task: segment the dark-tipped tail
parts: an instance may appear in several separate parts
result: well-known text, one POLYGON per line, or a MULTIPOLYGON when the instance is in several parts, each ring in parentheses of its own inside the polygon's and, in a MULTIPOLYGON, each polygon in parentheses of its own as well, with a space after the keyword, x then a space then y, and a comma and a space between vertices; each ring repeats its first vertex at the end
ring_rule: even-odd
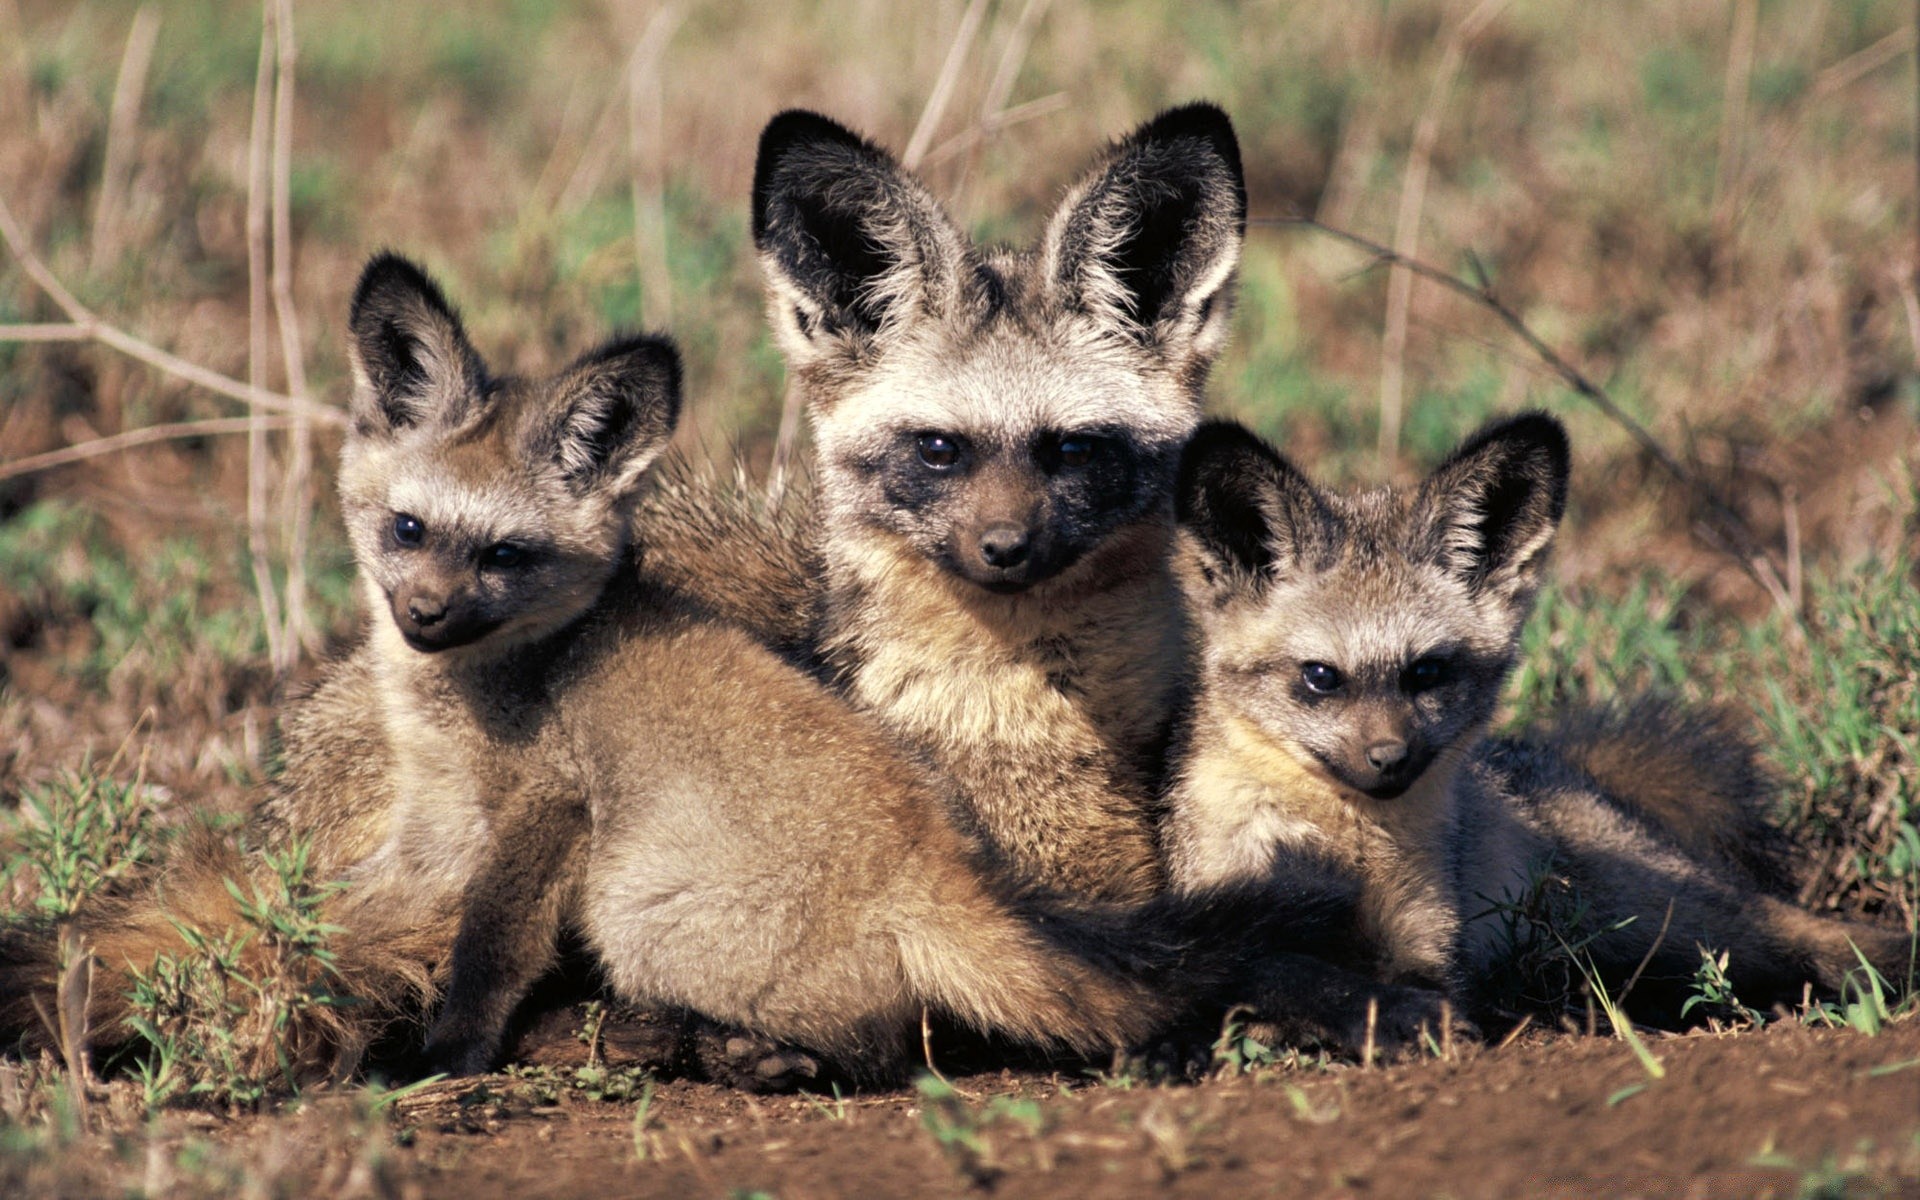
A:
POLYGON ((1643 823, 1670 844, 1704 865, 1724 871, 1761 891, 1778 895, 1793 891, 1789 840, 1770 816, 1781 788, 1744 723, 1727 710, 1656 695, 1643 695, 1615 704, 1576 706, 1560 716, 1539 741, 1595 781, 1610 801, 1643 823))

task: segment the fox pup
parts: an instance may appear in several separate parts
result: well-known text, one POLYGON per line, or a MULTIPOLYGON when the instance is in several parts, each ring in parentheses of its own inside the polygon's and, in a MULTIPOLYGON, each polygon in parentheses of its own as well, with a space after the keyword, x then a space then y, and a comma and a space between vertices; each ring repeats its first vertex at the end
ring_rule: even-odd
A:
MULTIPOLYGON (((1910 939, 1896 931, 1818 918, 1762 890, 1764 857, 1731 848, 1695 823, 1668 829, 1669 780, 1623 779, 1640 803, 1610 795, 1576 760, 1617 757, 1626 731, 1659 737, 1657 705, 1589 723, 1569 756, 1552 744, 1485 739, 1565 503, 1570 458, 1563 429, 1547 415, 1528 414, 1483 428, 1408 495, 1385 490, 1347 496, 1324 492, 1251 433, 1227 422, 1204 425, 1186 451, 1178 489, 1204 664, 1184 763, 1170 800, 1165 842, 1177 887, 1210 886, 1282 872, 1302 850, 1343 862, 1359 888, 1361 935, 1382 979, 1443 988, 1472 1003, 1513 946, 1497 910, 1552 871, 1585 906, 1595 938, 1586 948, 1609 988, 1642 971, 1633 999, 1656 1006, 1684 995, 1705 947, 1729 953, 1728 977, 1750 1003, 1798 998, 1804 981, 1834 992, 1857 964, 1855 945, 1890 979, 1906 979, 1910 939)), ((1765 778, 1745 742, 1707 744, 1729 732, 1703 720, 1676 719, 1666 736, 1701 737, 1698 763, 1746 760, 1745 772, 1695 790, 1737 830, 1753 824, 1761 799, 1733 793, 1765 778)), ((1685 746, 1640 757, 1687 778, 1685 746)))
MULTIPOLYGON (((1106 909, 1038 907, 984 872, 945 795, 865 716, 739 629, 716 621, 637 568, 628 513, 644 470, 670 437, 680 402, 677 359, 661 339, 616 341, 541 383, 491 377, 437 289, 412 266, 382 258, 367 270, 351 318, 357 384, 341 479, 343 505, 370 604, 391 615, 370 637, 396 803, 381 846, 348 873, 356 907, 456 914, 445 1002, 427 1037, 428 1059, 438 1068, 469 1073, 492 1065, 516 1002, 551 962, 560 929, 576 927, 617 993, 634 1001, 671 1003, 826 1055, 857 1075, 895 1066, 925 1007, 1026 1042, 1092 1051, 1127 1045, 1162 1026, 1209 971, 1175 918, 1106 909)), ((1305 939, 1321 901, 1305 894, 1279 925, 1305 939)))
POLYGON ((850 696, 954 783, 971 828, 1016 877, 1068 895, 1138 901, 1162 888, 1152 808, 1166 733, 1183 688, 1187 636, 1168 556, 1173 533, 1171 490, 1179 449, 1199 419, 1204 378, 1224 339, 1245 217, 1245 192, 1234 129, 1220 109, 1197 104, 1163 113, 1108 149, 1056 207, 1038 247, 1019 252, 976 248, 920 182, 883 150, 826 118, 798 110, 777 115, 762 133, 752 195, 752 228, 767 281, 768 314, 815 435, 821 601, 815 620, 821 658, 850 696))

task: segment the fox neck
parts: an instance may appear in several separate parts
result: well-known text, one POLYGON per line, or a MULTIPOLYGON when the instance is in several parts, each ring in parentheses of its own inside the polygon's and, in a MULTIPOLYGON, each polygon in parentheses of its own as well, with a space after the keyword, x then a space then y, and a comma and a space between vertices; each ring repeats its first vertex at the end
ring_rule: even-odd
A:
POLYGON ((1184 775, 1176 822, 1202 826, 1198 836, 1215 838, 1209 862, 1222 880, 1254 869, 1283 869, 1283 848, 1302 849, 1350 874, 1360 889, 1360 916, 1364 934, 1378 956, 1381 975, 1392 981, 1444 987, 1451 985, 1459 920, 1450 856, 1460 836, 1458 755, 1442 755, 1406 793, 1389 801, 1377 801, 1331 780, 1302 748, 1204 697, 1195 712, 1201 732, 1184 775))
POLYGON ((1160 887, 1151 810, 1160 766, 1157 752, 1185 684, 1186 626, 1168 561, 1171 528, 1159 521, 1122 530, 1077 565, 1070 576, 1017 596, 994 596, 954 577, 889 534, 860 530, 826 538, 829 586, 824 651, 855 700, 928 757, 956 786, 979 835, 1029 879, 1076 893, 1129 898, 1160 887))
POLYGON ((969 745, 1044 742, 1052 735, 1020 712, 1034 698, 1053 697, 1038 707, 1072 713, 1078 723, 1112 737, 1112 745, 1138 745, 1161 734, 1176 701, 1185 647, 1185 620, 1167 561, 1170 530, 1152 523, 1124 530, 1061 578, 1016 595, 995 595, 962 580, 887 534, 869 531, 828 539, 828 593, 824 649, 829 662, 863 703, 908 727, 924 716, 926 727, 969 745))

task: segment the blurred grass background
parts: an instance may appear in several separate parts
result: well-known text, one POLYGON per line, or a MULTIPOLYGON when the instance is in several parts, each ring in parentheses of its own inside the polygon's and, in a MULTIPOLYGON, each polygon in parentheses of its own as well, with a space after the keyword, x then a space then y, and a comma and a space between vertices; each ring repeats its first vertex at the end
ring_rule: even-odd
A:
MULTIPOLYGON (((1576 485, 1555 594, 1534 635, 1513 711, 1649 680, 1749 705, 1768 725, 1794 786, 1797 824, 1839 858, 1873 846, 1859 871, 1831 870, 1826 900, 1888 901, 1871 879, 1917 820, 1914 543, 1920 538, 1920 380, 1916 380, 1914 7, 1885 0, 1646 0, 1608 4, 1386 0, 1341 4, 1049 0, 651 4, 298 4, 291 187, 293 292, 313 396, 345 402, 344 309, 357 269, 381 246, 416 256, 441 275, 487 357, 502 369, 551 367, 617 326, 665 321, 687 353, 691 444, 764 467, 782 413, 782 368, 765 330, 745 206, 758 129, 780 107, 818 107, 899 151, 920 125, 945 63, 956 62, 949 101, 926 133, 922 174, 979 237, 1025 242, 1095 147, 1172 102, 1211 97, 1237 121, 1257 217, 1313 216, 1459 269, 1477 256, 1504 299, 1716 488, 1808 585, 1797 621, 1694 531, 1701 514, 1628 437, 1564 388, 1483 311, 1427 283, 1407 303, 1400 454, 1378 451, 1389 278, 1363 255, 1309 229, 1255 226, 1245 253, 1235 340, 1213 378, 1214 408, 1245 418, 1338 483, 1413 476, 1488 414, 1536 404, 1566 417, 1576 434, 1576 485), (652 29, 658 60, 627 70, 652 29), (1417 222, 1400 213, 1418 175, 1417 222)), ((271 670, 244 537, 245 439, 207 435, 0 481, 0 787, 7 797, 117 748, 148 709, 145 780, 192 799, 236 804, 266 764, 271 706, 292 685, 271 670)), ((127 132, 109 136, 123 54, 140 5, 116 0, 0 0, 0 194, 58 277, 105 320, 236 379, 247 376, 247 157, 262 11, 238 0, 166 0, 127 132), (100 190, 111 157, 125 187, 103 221, 100 190)), ((0 462, 152 423, 236 415, 238 407, 94 345, 0 343, 0 462)), ((351 563, 323 485, 316 534, 304 551, 319 631, 337 638, 352 629, 351 563)), ((58 321, 61 315, 10 258, 0 262, 0 324, 58 321)))

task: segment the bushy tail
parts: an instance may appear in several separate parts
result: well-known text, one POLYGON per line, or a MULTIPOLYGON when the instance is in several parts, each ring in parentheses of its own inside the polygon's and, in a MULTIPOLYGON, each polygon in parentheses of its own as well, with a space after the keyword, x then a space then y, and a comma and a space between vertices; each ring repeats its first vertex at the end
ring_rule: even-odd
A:
POLYGON ((1289 891, 1275 887, 1159 898, 1138 906, 1070 901, 1042 895, 979 896, 979 903, 945 902, 901 939, 904 964, 914 991, 978 1030, 1003 1034, 1037 1046, 1057 1046, 1088 1055, 1136 1046, 1197 1009, 1229 1003, 1252 963, 1283 955, 1328 953, 1351 920, 1350 898, 1305 879, 1289 891))
POLYGON ((742 476, 725 481, 713 467, 697 465, 675 455, 652 469, 633 523, 643 576, 692 598, 712 616, 743 629, 791 661, 804 665, 811 656, 817 629, 820 575, 804 486, 783 486, 773 502, 742 476))
MULTIPOLYGON (((280 1079, 289 1071, 297 1083, 345 1075, 385 1024, 428 1001, 433 991, 432 968, 452 939, 449 931, 395 925, 336 930, 319 944, 327 954, 306 954, 289 943, 289 927, 261 914, 284 880, 264 858, 209 830, 185 833, 163 869, 125 894, 92 898, 65 921, 23 923, 0 931, 0 1033, 25 1046, 52 1046, 60 980, 73 950, 82 950, 94 960, 85 1001, 86 1044, 97 1050, 112 1050, 142 1037, 134 1022, 143 1007, 132 998, 143 976, 163 997, 148 1008, 150 1028, 200 1019, 193 996, 192 964, 220 957, 223 995, 251 1006, 246 1012, 216 1016, 244 1033, 236 1066, 262 1079, 280 1079), (264 991, 229 984, 237 977, 267 985, 264 991), (268 1003, 285 1004, 277 1013, 266 1012, 268 1003)), ((322 921, 338 906, 331 901, 321 905, 322 921)))
POLYGON ((1569 764, 1590 776, 1610 800, 1697 862, 1727 872, 1762 892, 1779 895, 1793 891, 1789 840, 1770 817, 1781 788, 1744 723, 1728 710, 1646 694, 1618 704, 1573 706, 1539 739, 1569 764))

